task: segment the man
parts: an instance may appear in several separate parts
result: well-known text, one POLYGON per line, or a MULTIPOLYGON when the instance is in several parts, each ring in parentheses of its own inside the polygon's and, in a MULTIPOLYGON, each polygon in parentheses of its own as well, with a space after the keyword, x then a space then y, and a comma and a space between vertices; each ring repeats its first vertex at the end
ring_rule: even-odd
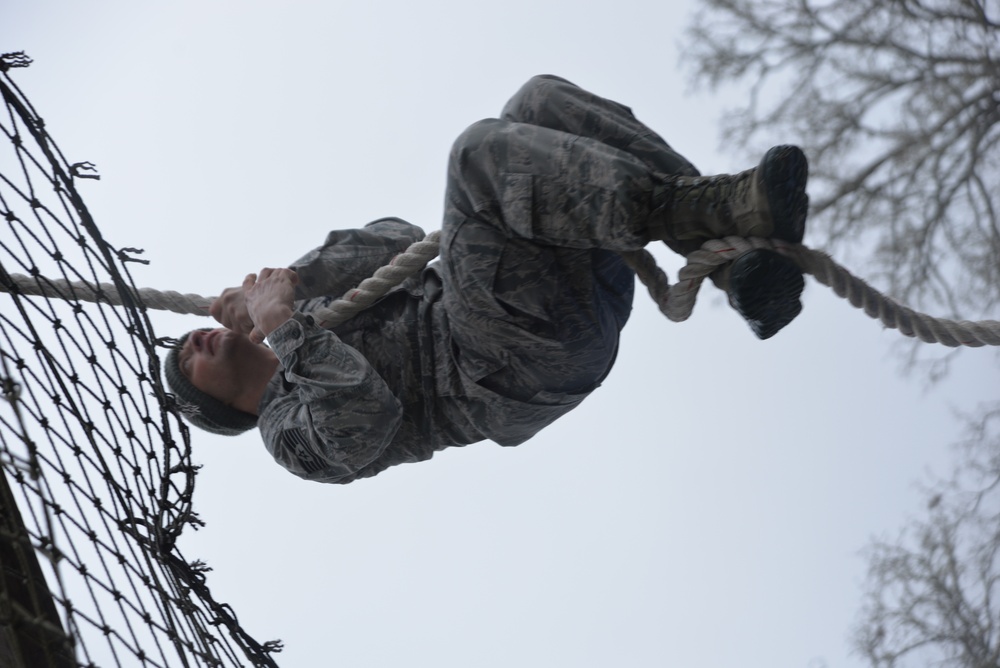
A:
MULTIPOLYGON (((222 294, 210 311, 227 328, 191 332, 168 356, 165 375, 189 421, 214 433, 235 434, 259 425, 267 449, 281 465, 304 479, 342 483, 377 474, 392 465, 429 459, 436 450, 491 439, 504 446, 518 445, 579 404, 609 374, 632 303, 634 276, 618 254, 660 240, 685 255, 711 238, 733 235, 802 240, 807 206, 805 157, 794 147, 772 148, 757 168, 737 175, 705 178, 622 105, 593 95, 558 77, 544 76, 531 79, 506 106, 500 119, 487 119, 468 128, 455 143, 450 157, 440 260, 343 325, 324 330, 308 315, 349 290, 424 234, 399 218, 381 219, 359 230, 331 231, 324 244, 286 269, 265 269, 222 294)), ((713 278, 760 337, 770 337, 799 313, 803 278, 795 265, 775 252, 759 250, 744 254, 713 278)))

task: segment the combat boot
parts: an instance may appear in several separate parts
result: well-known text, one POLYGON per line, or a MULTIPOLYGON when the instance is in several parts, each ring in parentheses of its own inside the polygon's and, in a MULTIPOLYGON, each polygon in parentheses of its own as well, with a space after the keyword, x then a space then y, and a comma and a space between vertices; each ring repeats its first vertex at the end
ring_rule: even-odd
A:
POLYGON ((809 199, 805 192, 808 168, 806 159, 800 148, 793 146, 777 146, 770 149, 757 167, 736 174, 704 177, 678 176, 669 177, 658 213, 665 228, 664 239, 668 241, 701 241, 728 236, 777 238, 796 243, 802 242, 809 199))
MULTIPOLYGON (((800 244, 804 234, 808 203, 806 188, 808 169, 806 157, 797 146, 771 147, 757 167, 736 174, 707 177, 676 176, 669 179, 665 201, 661 205, 663 227, 659 236, 671 248, 685 255, 700 247, 705 240, 730 236, 774 238, 800 244)), ((804 285, 801 270, 789 259, 771 250, 757 249, 743 254, 713 277, 714 282, 727 291, 731 304, 749 324, 759 338, 769 338, 795 318, 801 310, 800 296, 804 285)))
POLYGON ((768 249, 755 249, 745 253, 712 274, 712 281, 727 293, 730 305, 745 319, 756 336, 761 339, 767 339, 774 335, 798 316, 802 309, 800 297, 804 287, 804 278, 798 266, 785 256, 768 249))

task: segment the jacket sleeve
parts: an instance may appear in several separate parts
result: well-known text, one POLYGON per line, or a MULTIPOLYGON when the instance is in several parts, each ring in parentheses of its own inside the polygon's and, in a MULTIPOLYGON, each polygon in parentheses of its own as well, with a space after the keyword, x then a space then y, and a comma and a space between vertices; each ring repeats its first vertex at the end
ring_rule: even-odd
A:
POLYGON ((393 257, 405 250, 409 245, 424 238, 423 229, 397 218, 383 218, 370 223, 361 229, 335 230, 330 232, 321 246, 308 253, 289 267, 299 274, 300 282, 296 289, 295 300, 301 300, 326 296, 338 298, 370 276, 379 268, 389 263, 393 257))
POLYGON ((288 392, 282 393, 264 406, 259 423, 265 445, 277 462, 296 475, 309 480, 332 483, 351 482, 360 470, 377 458, 392 440, 402 420, 402 407, 385 382, 358 351, 342 342, 335 334, 314 324, 308 315, 297 314, 271 333, 268 339, 282 366, 282 379, 288 392))

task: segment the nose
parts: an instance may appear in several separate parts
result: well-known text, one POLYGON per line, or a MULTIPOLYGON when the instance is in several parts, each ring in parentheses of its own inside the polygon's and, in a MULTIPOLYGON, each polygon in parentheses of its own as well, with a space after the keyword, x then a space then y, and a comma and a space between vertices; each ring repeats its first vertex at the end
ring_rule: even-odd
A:
POLYGON ((208 336, 210 335, 212 330, 199 329, 192 332, 190 338, 194 350, 200 352, 207 349, 208 336))

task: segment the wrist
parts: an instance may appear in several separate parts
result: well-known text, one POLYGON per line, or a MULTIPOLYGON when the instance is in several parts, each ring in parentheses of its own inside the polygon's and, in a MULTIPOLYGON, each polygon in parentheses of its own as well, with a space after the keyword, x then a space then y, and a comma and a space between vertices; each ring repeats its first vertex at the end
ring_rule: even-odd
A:
POLYGON ((271 309, 258 320, 255 321, 256 326, 263 334, 266 337, 292 317, 294 311, 289 307, 271 309))

